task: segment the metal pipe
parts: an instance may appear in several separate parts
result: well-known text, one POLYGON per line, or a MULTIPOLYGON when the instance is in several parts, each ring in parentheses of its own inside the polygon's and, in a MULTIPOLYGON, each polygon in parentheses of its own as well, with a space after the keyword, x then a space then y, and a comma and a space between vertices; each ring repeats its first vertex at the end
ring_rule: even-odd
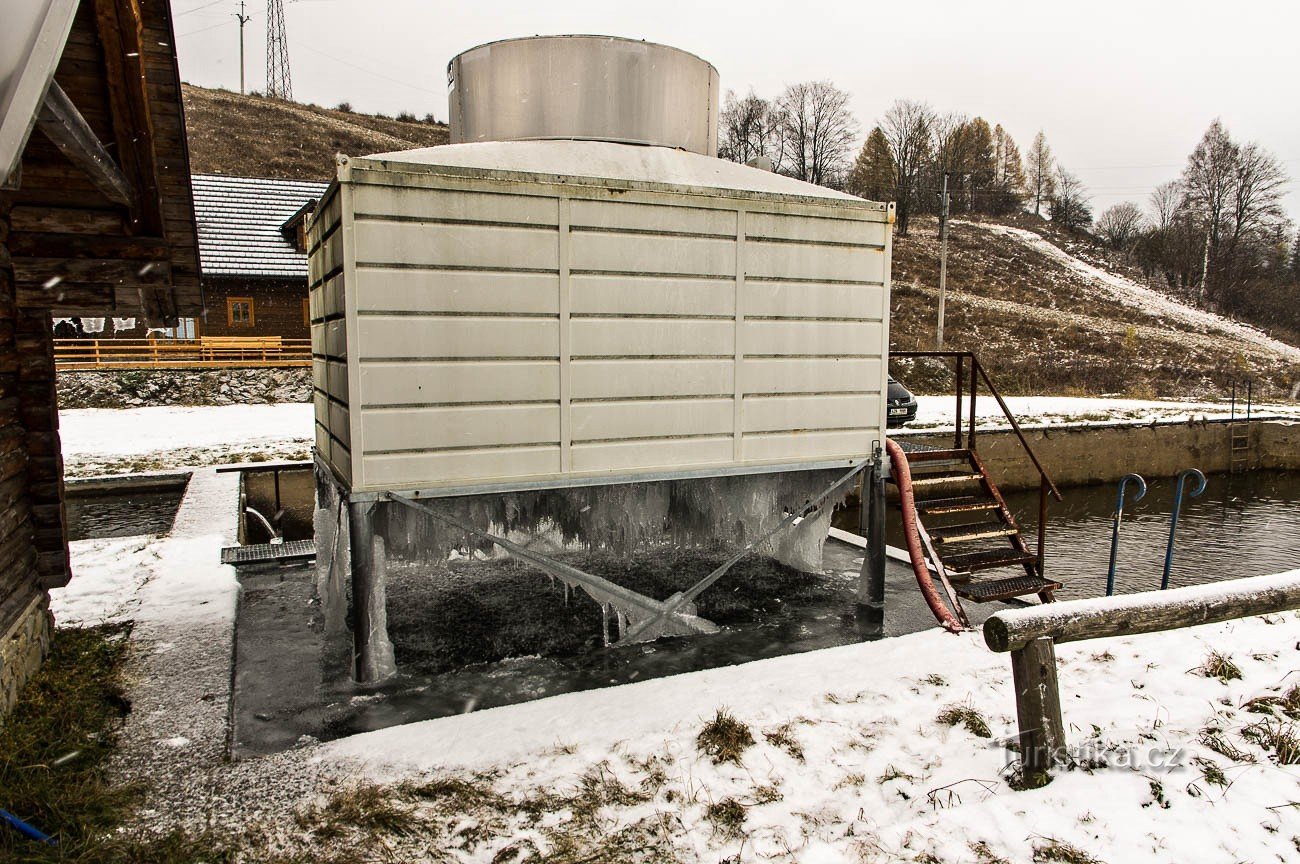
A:
POLYGON ((972 353, 971 358, 970 383, 970 402, 967 447, 973 450, 975 446, 975 433, 977 418, 977 408, 976 404, 977 396, 978 375, 980 371, 978 359, 972 353))
POLYGON ((932 580, 924 555, 917 523, 910 471, 905 453, 896 442, 886 439, 886 447, 900 495, 904 532, 912 565, 922 594, 935 619, 952 633, 961 633, 965 629, 954 613, 945 606, 932 580))
POLYGON ((1191 468, 1180 472, 1177 476, 1174 501, 1171 517, 1170 529, 1160 589, 1165 591, 1168 587, 1173 558, 1176 528, 1180 513, 1185 483, 1188 477, 1195 477, 1198 485, 1188 494, 1192 498, 1196 498, 1205 491, 1207 480, 1203 473, 1197 469, 1191 468))
POLYGON ((1112 517, 1112 536, 1107 581, 1106 596, 1113 596, 1116 568, 1118 543, 1125 499, 1125 489, 1130 479, 1138 484, 1138 490, 1131 500, 1135 502, 1140 501, 1145 495, 1147 491, 1147 484, 1141 476, 1135 473, 1125 474, 1119 483, 1116 507, 1112 517))
POLYGON ((864 474, 862 499, 860 503, 859 528, 866 540, 862 567, 859 580, 858 603, 868 624, 877 629, 883 624, 884 614, 886 557, 884 472, 879 443, 873 449, 872 467, 864 474))
POLYGON ((956 406, 954 418, 954 449, 962 449, 962 443, 963 371, 964 358, 959 354, 955 360, 955 380, 956 406))

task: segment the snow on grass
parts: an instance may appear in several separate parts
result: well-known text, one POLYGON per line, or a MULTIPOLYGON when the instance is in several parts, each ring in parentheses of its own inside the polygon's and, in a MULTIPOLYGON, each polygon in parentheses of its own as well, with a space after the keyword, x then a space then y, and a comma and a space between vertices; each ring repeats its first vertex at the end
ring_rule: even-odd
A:
POLYGON ((313 435, 313 406, 309 403, 284 403, 193 407, 166 406, 123 409, 75 409, 60 412, 60 428, 66 472, 71 477, 251 461, 309 458, 313 435))
POLYGON ((1158 291, 1090 264, 1060 248, 1033 231, 1009 226, 986 223, 962 222, 972 226, 1019 241, 1092 281, 1111 296, 1125 304, 1185 325, 1226 333, 1294 360, 1300 360, 1300 349, 1269 337, 1258 329, 1226 317, 1188 305, 1158 291))
MULTIPOLYGON (((1300 665, 1300 618, 1290 613, 1153 635, 1068 644, 1058 648, 1067 737, 1080 764, 1039 791, 1013 791, 1015 723, 1008 655, 989 653, 976 633, 953 636, 936 631, 564 696, 354 736, 315 749, 315 759, 347 765, 380 784, 457 779, 475 783, 482 806, 465 805, 453 821, 464 829, 443 839, 456 861, 516 860, 503 851, 523 841, 543 854, 575 840, 565 832, 573 814, 556 812, 538 824, 524 815, 536 797, 580 788, 595 768, 635 796, 599 807, 604 836, 642 830, 668 860, 907 861, 1047 860, 1070 847, 1102 861, 1291 860, 1300 831, 1300 768, 1284 763, 1291 720, 1280 714, 1264 722, 1242 707, 1257 696, 1283 693, 1300 665), (720 761, 696 739, 717 723, 719 712, 754 733, 734 762, 720 761), (1241 680, 1206 678, 1194 667, 1214 651, 1231 656, 1242 672, 1241 680), (1253 761, 1231 760, 1200 741, 1207 734, 1230 741, 1253 761)), ((587 850, 599 860, 599 839, 587 838, 587 850)))

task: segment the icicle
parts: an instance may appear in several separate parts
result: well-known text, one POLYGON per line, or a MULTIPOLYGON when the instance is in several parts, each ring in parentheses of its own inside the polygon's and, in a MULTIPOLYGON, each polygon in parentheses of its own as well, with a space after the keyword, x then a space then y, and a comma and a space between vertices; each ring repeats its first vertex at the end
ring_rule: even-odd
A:
POLYGON ((569 583, 565 581, 564 586, 564 604, 566 608, 570 605, 570 601, 571 587, 569 583))
POLYGON ((609 608, 609 604, 601 602, 602 620, 602 628, 604 647, 610 647, 609 608))

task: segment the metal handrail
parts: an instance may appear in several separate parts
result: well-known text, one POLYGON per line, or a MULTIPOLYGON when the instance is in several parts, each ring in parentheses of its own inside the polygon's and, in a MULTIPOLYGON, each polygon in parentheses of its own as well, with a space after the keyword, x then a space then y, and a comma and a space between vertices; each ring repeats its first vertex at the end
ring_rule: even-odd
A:
POLYGON ((1042 577, 1045 557, 1045 537, 1048 495, 1059 501, 1063 500, 1059 490, 1040 461, 1009 408, 974 353, 969 351, 928 350, 891 352, 891 357, 906 358, 949 358, 954 359, 957 401, 954 428, 954 449, 962 449, 962 430, 963 368, 968 359, 970 363, 970 402, 966 435, 966 448, 974 451, 977 413, 976 406, 978 383, 982 379, 1009 422, 1023 449, 1040 475, 1040 489, 1036 552, 1038 575, 1042 577))

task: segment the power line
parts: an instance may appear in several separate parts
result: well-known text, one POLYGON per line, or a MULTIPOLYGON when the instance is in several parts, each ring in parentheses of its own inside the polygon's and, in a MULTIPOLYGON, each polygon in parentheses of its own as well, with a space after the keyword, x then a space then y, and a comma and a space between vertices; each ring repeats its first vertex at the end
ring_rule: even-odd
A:
POLYGON ((177 38, 183 38, 201 33, 223 26, 233 23, 232 21, 226 20, 205 27, 179 34, 177 38))
POLYGON ((425 92, 437 95, 443 95, 445 91, 436 90, 420 86, 401 79, 390 76, 366 67, 361 66, 336 56, 304 44, 300 44, 301 48, 326 58, 387 81, 425 92))
POLYGON ((199 6, 176 13, 173 17, 173 19, 179 18, 211 7, 227 1, 228 0, 210 0, 210 1, 199 6))

